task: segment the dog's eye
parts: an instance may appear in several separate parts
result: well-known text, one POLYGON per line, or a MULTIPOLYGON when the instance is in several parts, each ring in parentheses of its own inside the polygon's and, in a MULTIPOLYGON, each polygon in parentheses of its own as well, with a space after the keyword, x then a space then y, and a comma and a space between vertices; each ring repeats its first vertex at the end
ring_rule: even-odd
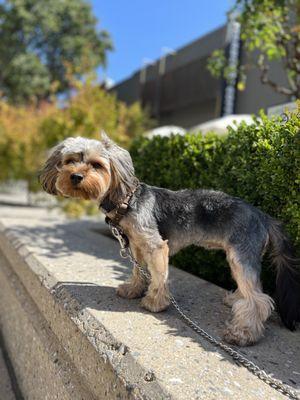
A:
POLYGON ((91 164, 94 169, 101 169, 102 167, 102 165, 100 163, 96 162, 92 162, 91 164))
POLYGON ((66 165, 71 164, 73 164, 75 161, 72 159, 68 159, 70 160, 66 160, 65 163, 66 165))

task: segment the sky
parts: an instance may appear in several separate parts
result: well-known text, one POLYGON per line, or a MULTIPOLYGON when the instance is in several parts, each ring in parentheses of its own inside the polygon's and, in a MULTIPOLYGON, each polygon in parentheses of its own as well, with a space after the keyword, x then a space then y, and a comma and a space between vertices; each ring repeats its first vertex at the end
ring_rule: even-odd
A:
POLYGON ((162 48, 167 47, 175 50, 217 28, 226 22, 226 13, 233 4, 233 0, 212 0, 208 1, 196 0, 91 0, 93 11, 99 21, 99 27, 108 31, 112 38, 114 45, 114 51, 108 54, 107 67, 105 74, 102 69, 98 71, 100 79, 107 77, 116 83, 130 76, 141 67, 144 59, 155 60, 162 55, 162 48))

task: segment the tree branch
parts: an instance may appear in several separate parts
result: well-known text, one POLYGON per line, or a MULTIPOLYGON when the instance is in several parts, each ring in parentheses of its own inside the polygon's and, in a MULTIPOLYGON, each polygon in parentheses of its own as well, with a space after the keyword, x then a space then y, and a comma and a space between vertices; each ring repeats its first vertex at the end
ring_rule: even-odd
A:
POLYGON ((289 96, 294 95, 298 96, 297 95, 297 90, 296 92, 293 90, 280 85, 279 85, 270 79, 268 75, 269 70, 269 66, 264 64, 262 65, 258 64, 258 66, 261 72, 261 74, 260 78, 262 83, 268 85, 278 93, 289 96))

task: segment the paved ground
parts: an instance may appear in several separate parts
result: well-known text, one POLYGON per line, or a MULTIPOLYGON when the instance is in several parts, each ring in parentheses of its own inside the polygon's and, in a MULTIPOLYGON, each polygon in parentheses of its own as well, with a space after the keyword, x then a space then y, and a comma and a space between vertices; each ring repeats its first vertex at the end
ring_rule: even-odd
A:
POLYGON ((3 400, 16 400, 16 398, 13 391, 12 386, 11 380, 8 371, 7 366, 4 359, 2 350, 0 347, 0 399, 3 400))
MULTIPOLYGON (((284 399, 282 395, 270 388, 243 368, 239 367, 223 353, 198 336, 179 319, 174 310, 158 314, 150 314, 139 307, 139 300, 126 300, 118 298, 115 293, 116 286, 128 277, 131 268, 118 257, 118 245, 106 235, 107 231, 102 221, 69 221, 41 209, 10 207, 1 206, 0 218, 6 228, 26 249, 31 254, 45 267, 47 274, 43 279, 47 280, 50 276, 56 283, 56 288, 66 289, 80 305, 80 311, 88 313, 96 323, 100 322, 115 339, 124 344, 137 364, 148 370, 153 370, 158 381, 175 399, 260 399, 264 400, 284 399)), ((239 351, 275 377, 282 380, 294 388, 300 388, 300 332, 290 332, 283 328, 275 313, 268 322, 265 337, 255 346, 239 349, 239 351)), ((222 304, 223 290, 177 269, 171 268, 170 277, 171 288, 176 298, 189 315, 217 338, 221 337, 225 321, 230 315, 230 310, 222 304)))

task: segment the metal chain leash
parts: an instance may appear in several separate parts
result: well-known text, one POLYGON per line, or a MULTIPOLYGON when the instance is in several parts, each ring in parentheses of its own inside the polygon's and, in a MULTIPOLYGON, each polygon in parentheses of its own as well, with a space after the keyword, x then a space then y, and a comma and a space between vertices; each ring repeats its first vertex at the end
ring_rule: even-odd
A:
MULTIPOLYGON (((274 378, 254 363, 240 353, 224 343, 216 339, 208 333, 188 317, 179 305, 172 294, 170 294, 170 302, 187 325, 191 327, 194 331, 217 347, 220 348, 232 357, 236 363, 243 366, 253 374, 270 386, 279 392, 291 399, 299 400, 300 398, 299 394, 281 381, 274 378)), ((121 248, 120 251, 121 258, 128 258, 134 267, 138 268, 139 271, 146 280, 151 280, 151 274, 141 266, 133 256, 130 248, 128 245, 128 241, 122 229, 118 226, 114 225, 110 221, 109 226, 113 235, 119 242, 121 248)))

